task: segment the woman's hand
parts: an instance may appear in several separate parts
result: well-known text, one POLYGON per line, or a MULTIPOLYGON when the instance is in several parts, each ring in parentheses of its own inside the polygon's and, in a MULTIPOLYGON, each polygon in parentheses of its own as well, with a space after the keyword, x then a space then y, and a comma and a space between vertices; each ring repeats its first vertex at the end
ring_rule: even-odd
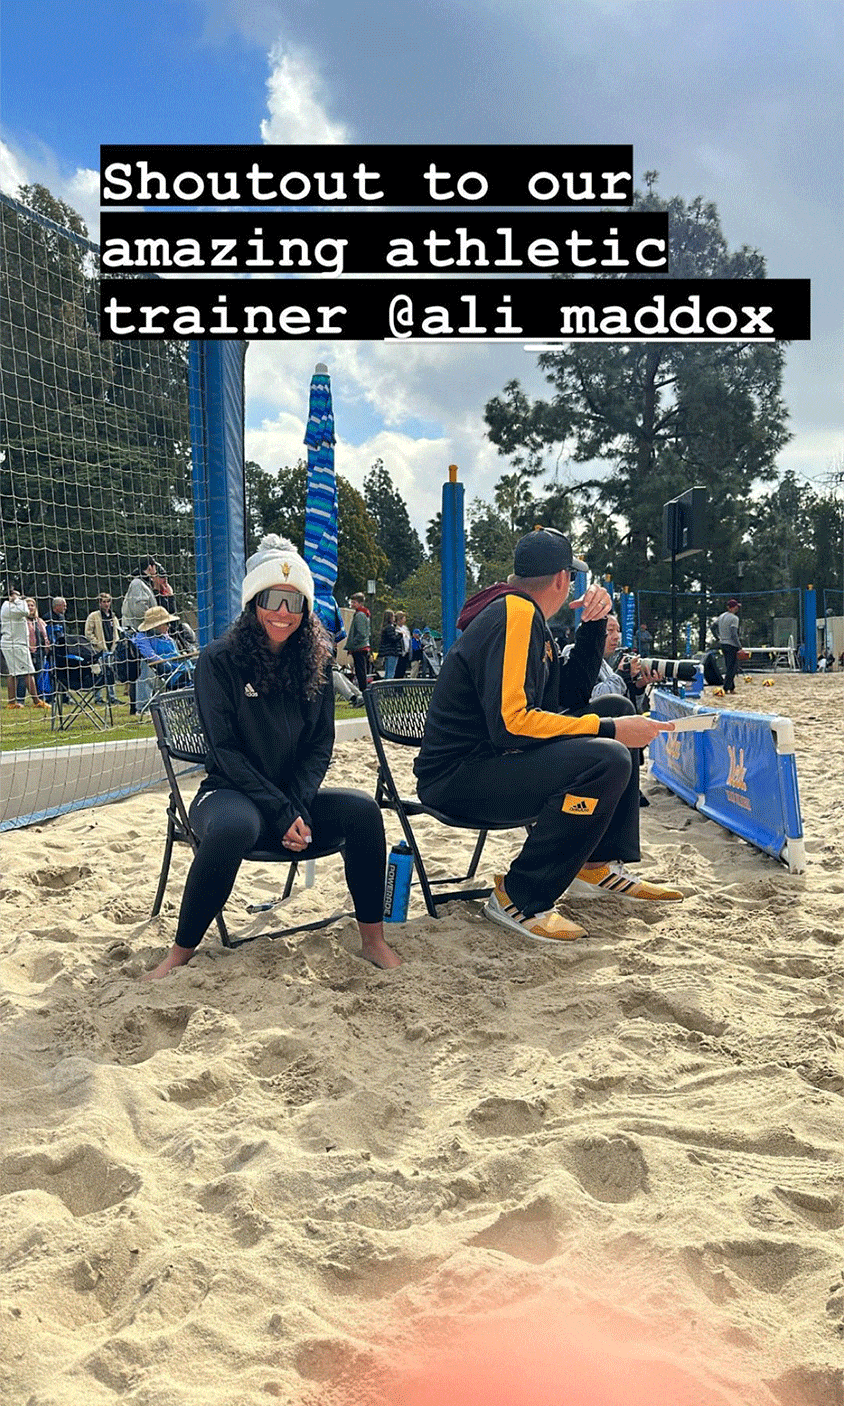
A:
POLYGON ((285 847, 298 852, 305 850, 310 843, 312 838, 310 829, 300 815, 292 824, 283 837, 282 842, 285 847))
POLYGON ((607 591, 596 583, 588 588, 583 596, 569 603, 571 608, 582 610, 581 622, 604 619, 612 610, 612 600, 607 591))

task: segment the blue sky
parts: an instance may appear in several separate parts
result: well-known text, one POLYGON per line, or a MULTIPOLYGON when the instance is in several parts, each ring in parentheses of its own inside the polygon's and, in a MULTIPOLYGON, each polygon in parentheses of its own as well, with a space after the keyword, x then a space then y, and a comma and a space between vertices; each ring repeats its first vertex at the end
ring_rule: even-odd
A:
MULTIPOLYGON (((41 181, 81 211, 96 234, 100 143, 424 143, 633 142, 637 183, 647 168, 660 171, 660 193, 715 201, 730 245, 758 247, 767 257, 769 276, 813 279, 813 340, 789 348, 785 390, 794 436, 778 463, 816 481, 844 465, 842 308, 844 8, 835 0, 521 0, 518 6, 500 0, 436 1, 387 7, 379 0, 145 0, 5 0, 3 20, 2 188, 13 192, 19 181, 41 181)), ((469 496, 486 495, 507 465, 483 437, 482 405, 514 375, 534 394, 544 390, 534 357, 517 347, 256 343, 247 355, 247 455, 271 469, 300 457, 309 377, 317 360, 328 361, 335 398, 339 470, 359 486, 376 456, 384 457, 421 533, 437 506, 448 463, 457 462, 469 496)), ((560 474, 579 476, 563 453, 560 474)))

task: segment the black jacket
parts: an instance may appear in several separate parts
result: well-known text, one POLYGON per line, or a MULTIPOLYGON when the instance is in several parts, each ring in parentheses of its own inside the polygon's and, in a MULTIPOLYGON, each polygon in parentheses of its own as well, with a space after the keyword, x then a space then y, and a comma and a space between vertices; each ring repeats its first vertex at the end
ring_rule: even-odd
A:
POLYGON ((553 739, 615 735, 614 723, 585 710, 600 668, 606 632, 604 620, 581 624, 571 656, 563 665, 542 613, 529 596, 506 587, 489 595, 445 657, 428 712, 422 746, 414 766, 421 794, 426 785, 445 779, 466 762, 539 745, 553 739))
POLYGON ((240 672, 233 661, 230 638, 225 636, 205 646, 198 659, 194 677, 196 704, 208 744, 206 775, 199 790, 234 788, 250 798, 257 806, 268 826, 282 838, 298 815, 310 825, 309 807, 328 769, 334 741, 334 712, 333 689, 328 683, 311 703, 286 692, 258 696, 248 672, 240 672))

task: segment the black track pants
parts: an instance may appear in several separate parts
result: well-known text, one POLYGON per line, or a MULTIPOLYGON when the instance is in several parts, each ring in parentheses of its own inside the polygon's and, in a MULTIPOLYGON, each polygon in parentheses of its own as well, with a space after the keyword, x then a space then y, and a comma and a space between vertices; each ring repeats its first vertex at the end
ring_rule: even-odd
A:
MULTIPOLYGON (((305 862, 308 857, 307 850, 294 855, 292 851, 282 851, 277 834, 268 831, 255 804, 238 790, 220 789, 198 794, 190 805, 190 819, 200 842, 185 884, 175 941, 181 947, 195 948, 231 893, 243 857, 254 849, 277 850, 305 862)), ((343 839, 346 877, 358 922, 375 923, 382 921, 386 862, 386 851, 382 814, 374 799, 358 791, 326 787, 318 791, 310 807, 314 848, 330 844, 335 839, 343 839)))
POLYGON ((367 686, 367 678, 369 655, 367 651, 363 650, 356 650, 351 655, 352 661, 359 690, 361 694, 365 693, 367 686))
MULTIPOLYGON (((522 849, 510 867, 504 883, 511 901, 522 911, 531 914, 549 909, 586 862, 614 859, 630 862, 639 861, 639 819, 638 754, 613 739, 579 737, 553 741, 522 751, 482 760, 472 759, 444 784, 426 787, 422 800, 451 815, 496 823, 516 822, 532 815, 538 817, 522 849)), ((628 699, 613 695, 590 704, 588 710, 603 716, 619 716, 634 712, 628 699)))
POLYGON ((737 671, 738 655, 739 651, 736 646, 721 643, 720 647, 725 660, 726 670, 724 682, 725 692, 735 692, 735 676, 737 671))

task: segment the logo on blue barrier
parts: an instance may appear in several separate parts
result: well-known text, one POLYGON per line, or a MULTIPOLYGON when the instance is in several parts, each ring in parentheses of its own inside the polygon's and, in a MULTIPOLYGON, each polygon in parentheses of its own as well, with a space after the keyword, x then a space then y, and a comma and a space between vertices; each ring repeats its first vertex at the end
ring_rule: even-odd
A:
MULTIPOLYGON (((791 720, 784 717, 719 710, 717 726, 705 731, 661 735, 651 743, 652 774, 701 813, 786 863, 792 872, 803 872, 805 860, 791 720)), ((656 719, 680 718, 709 711, 657 689, 652 696, 651 716, 656 719)))
POLYGON ((725 787, 729 799, 747 809, 752 808, 747 796, 746 773, 747 769, 744 760, 744 749, 727 744, 727 750, 729 761, 729 769, 725 787), (744 796, 734 794, 736 790, 744 792, 744 796))

